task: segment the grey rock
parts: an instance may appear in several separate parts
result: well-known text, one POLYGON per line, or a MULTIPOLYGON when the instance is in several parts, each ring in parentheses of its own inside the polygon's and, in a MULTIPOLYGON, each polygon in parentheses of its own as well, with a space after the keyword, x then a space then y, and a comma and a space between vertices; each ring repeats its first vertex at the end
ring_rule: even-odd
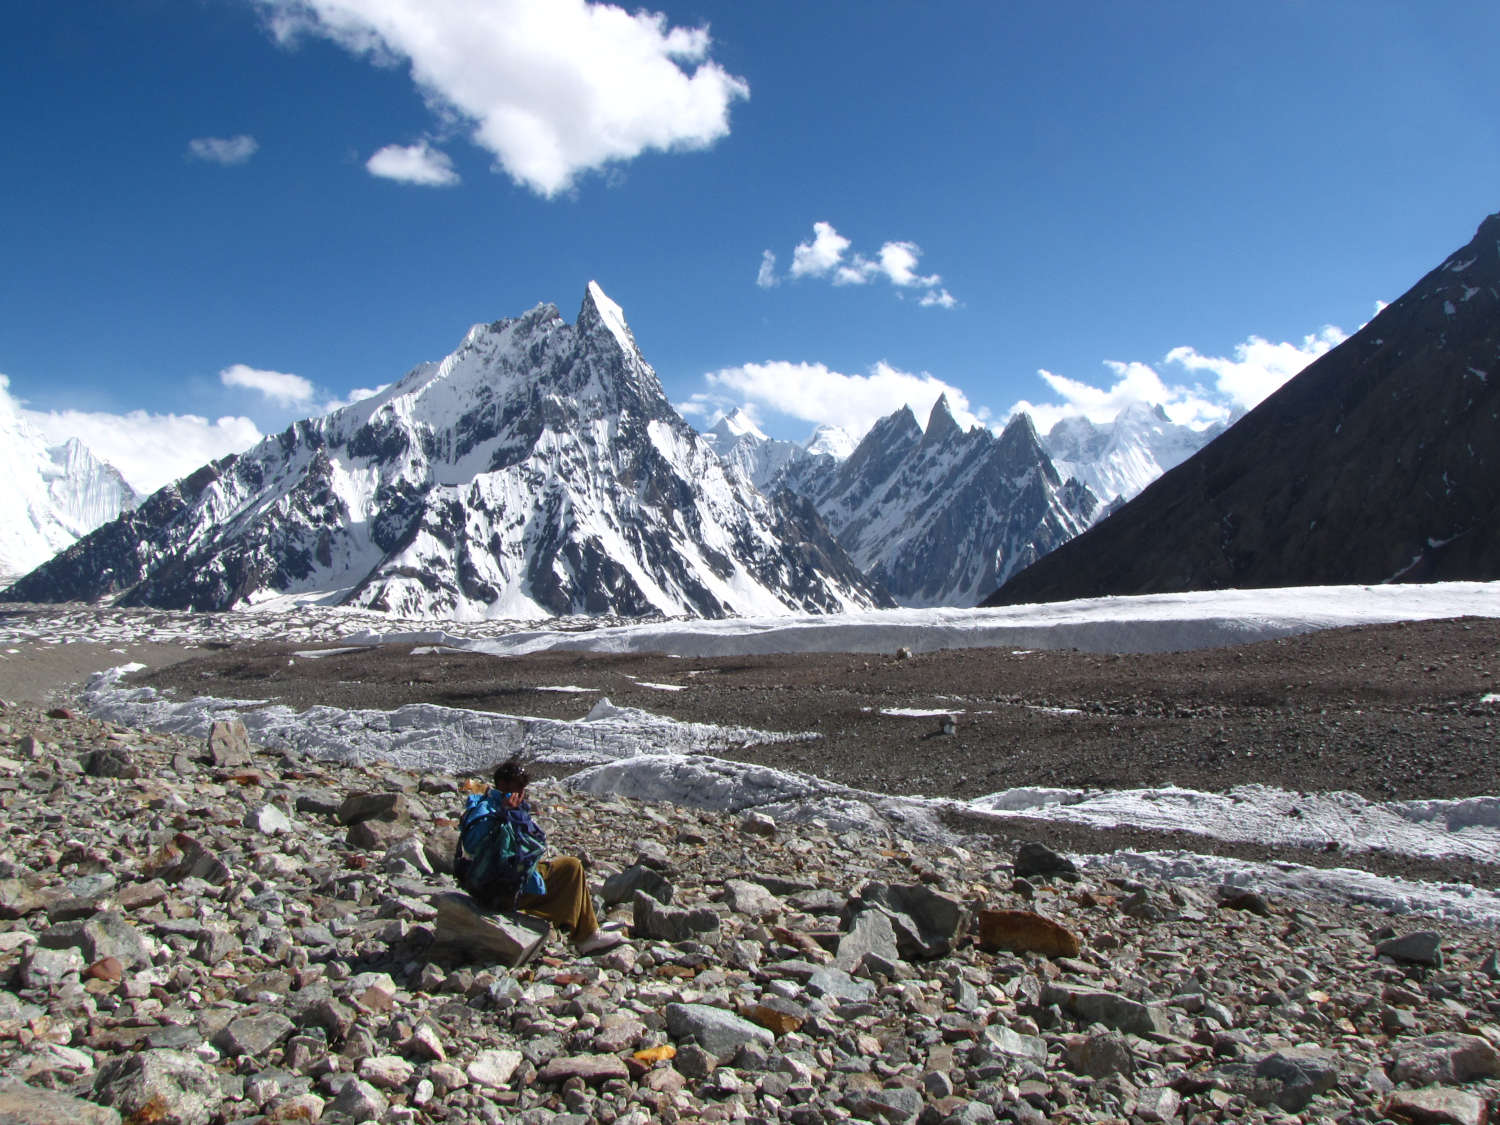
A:
POLYGON ((1257 1063, 1254 1070, 1255 1082, 1252 1098, 1260 1105, 1274 1104, 1289 1112, 1300 1112, 1316 1097, 1330 1090, 1338 1080, 1338 1069, 1333 1061, 1316 1053, 1287 1051, 1268 1055, 1257 1063))
POLYGON ((399 792, 351 793, 341 804, 337 815, 340 822, 346 826, 373 819, 389 822, 409 821, 409 803, 405 794, 399 792))
POLYGON ((667 1005, 665 1012, 668 1032, 676 1039, 691 1037, 708 1052, 721 1062, 728 1061, 744 1043, 758 1042, 767 1047, 774 1046, 774 1038, 771 1032, 729 1011, 703 1004, 683 1004, 673 1003, 667 1005))
POLYGON ((1037 1063, 1045 1063, 1047 1056, 1046 1041, 1039 1037, 1022 1034, 1002 1025, 992 1024, 984 1028, 984 1043, 988 1049, 1003 1056, 1031 1061, 1037 1063))
POLYGON ((1073 861, 1038 842, 1026 842, 1019 846, 1013 862, 1014 875, 1021 878, 1065 876, 1077 876, 1077 867, 1073 861))
POLYGON ((544 920, 520 914, 494 914, 482 911, 468 894, 449 892, 435 896, 432 901, 437 910, 433 942, 441 948, 450 949, 487 962, 516 966, 527 963, 544 946, 550 933, 550 925, 544 920))
POLYGON ((1387 1102, 1386 1115, 1393 1119, 1428 1125, 1487 1125, 1487 1109, 1484 1099, 1469 1092, 1443 1087, 1430 1087, 1425 1089, 1395 1091, 1387 1102))
POLYGON ((23 954, 20 964, 20 980, 23 987, 28 989, 49 990, 71 979, 75 981, 87 965, 79 949, 70 946, 59 949, 51 949, 44 946, 33 946, 23 954))
POLYGON ((366 1081, 355 1078, 344 1083, 327 1107, 330 1113, 347 1118, 353 1122, 358 1123, 380 1120, 390 1108, 390 1103, 380 1091, 366 1081))
POLYGON ((901 885, 870 882, 863 885, 845 908, 844 917, 850 919, 872 906, 881 908, 890 915, 900 956, 909 960, 926 960, 945 956, 952 951, 968 925, 968 910, 960 900, 920 884, 901 885))
POLYGON ((830 997, 839 1001, 862 1002, 870 1000, 875 994, 875 986, 868 981, 856 980, 848 972, 836 967, 821 967, 811 973, 806 982, 805 988, 815 996, 830 997))
POLYGON ((1134 1058, 1126 1039, 1117 1031, 1103 1031, 1090 1034, 1066 1050, 1066 1056, 1070 1067, 1075 1073, 1095 1078, 1102 1078, 1116 1074, 1131 1075, 1134 1065, 1134 1058))
POLYGON ((206 760, 218 768, 237 768, 247 765, 251 759, 249 735, 242 721, 237 718, 230 720, 220 720, 212 723, 206 742, 206 760))
POLYGON ((1441 936, 1434 931, 1419 931, 1398 936, 1379 943, 1376 947, 1375 954, 1400 962, 1436 966, 1442 966, 1441 936))
POLYGON ((121 1115, 116 1109, 98 1105, 58 1091, 26 1085, 19 1081, 0 1081, 0 1125, 120 1125, 121 1115))
POLYGON ((725 902, 734 913, 757 918, 763 918, 780 914, 785 908, 783 902, 761 885, 744 880, 729 879, 724 882, 725 902))
POLYGON ((632 933, 636 936, 671 942, 679 942, 692 940, 716 942, 720 935, 720 920, 717 912, 709 908, 683 909, 665 906, 643 891, 636 891, 633 901, 632 933))
POLYGON ((109 1059, 100 1069, 93 1082, 93 1098, 97 1103, 117 1109, 126 1119, 158 1122, 168 1125, 209 1125, 222 1097, 219 1076, 207 1063, 187 1052, 164 1049, 153 1049, 109 1059))
POLYGON ((670 905, 674 891, 671 883, 652 867, 637 863, 606 879, 601 888, 601 897, 606 907, 632 901, 636 892, 641 891, 664 905, 670 905))
POLYGON ((292 823, 285 813, 274 804, 263 803, 247 812, 244 825, 266 836, 282 835, 292 831, 292 823))
POLYGON ((849 1107, 858 1118, 869 1121, 894 1123, 902 1125, 916 1121, 924 1105, 922 1095, 914 1089, 898 1087, 890 1089, 871 1090, 855 1094, 850 1100, 849 1107))
POLYGON ((239 1017, 230 1021, 211 1041, 226 1057, 242 1057, 263 1058, 269 1051, 291 1035, 297 1026, 277 1010, 260 1015, 239 1017))
POLYGON ((151 953, 145 938, 122 913, 106 910, 82 921, 53 926, 40 935, 41 944, 54 948, 70 946, 78 948, 88 965, 110 956, 115 957, 129 969, 151 964, 151 953))
POLYGON ((1393 1045, 1392 1058, 1388 1071, 1393 1081, 1421 1085, 1463 1083, 1479 1079, 1500 1077, 1500 1053, 1487 1039, 1474 1035, 1445 1032, 1410 1040, 1399 1040, 1393 1045))
POLYGON ((895 962, 900 957, 895 929, 890 916, 886 911, 877 907, 867 907, 853 916, 846 931, 840 938, 834 964, 847 972, 852 972, 868 957, 872 956, 888 963, 895 962))
POLYGON ((1043 992, 1042 1001, 1044 1005, 1057 1005, 1065 1011, 1087 1023, 1101 1023, 1107 1027, 1137 1035, 1166 1034, 1170 1028, 1166 1017, 1159 1009, 1111 992, 1063 985, 1048 985, 1043 992))

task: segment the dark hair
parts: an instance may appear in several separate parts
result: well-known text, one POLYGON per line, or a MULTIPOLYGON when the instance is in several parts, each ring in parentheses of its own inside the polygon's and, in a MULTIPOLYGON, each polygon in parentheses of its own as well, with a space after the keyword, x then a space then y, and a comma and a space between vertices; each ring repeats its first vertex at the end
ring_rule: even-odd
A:
POLYGON ((493 777, 494 788, 509 793, 523 792, 529 783, 530 777, 519 757, 513 756, 496 767, 493 777))

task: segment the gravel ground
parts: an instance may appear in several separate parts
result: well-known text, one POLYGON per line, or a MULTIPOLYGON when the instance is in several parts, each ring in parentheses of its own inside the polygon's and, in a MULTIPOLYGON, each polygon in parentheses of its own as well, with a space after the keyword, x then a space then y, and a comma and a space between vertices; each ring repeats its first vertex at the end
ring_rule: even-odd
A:
MULTIPOLYGON (((1333 630, 1248 646, 1170 654, 1111 656, 1073 652, 958 650, 911 656, 795 655, 700 659, 567 653, 503 658, 458 653, 414 654, 408 646, 388 646, 307 659, 304 648, 266 644, 203 652, 135 678, 178 694, 278 700, 299 708, 315 704, 388 708, 419 701, 529 715, 580 718, 599 697, 683 719, 819 734, 820 739, 746 748, 733 756, 877 791, 970 798, 1014 786, 1135 787, 1173 784, 1215 792, 1253 781, 1296 791, 1352 790, 1374 800, 1460 797, 1500 793, 1495 723, 1500 705, 1483 702, 1500 677, 1500 620, 1464 619, 1333 630), (882 714, 897 709, 954 713, 957 733, 942 735, 939 718, 882 714)), ((1223 844, 1187 834, 1128 829, 1104 831, 1026 821, 1024 835, 1077 851, 1177 847, 1249 858, 1358 866, 1407 877, 1497 886, 1500 867, 1223 844)), ((991 819, 965 826, 999 832, 991 819)))

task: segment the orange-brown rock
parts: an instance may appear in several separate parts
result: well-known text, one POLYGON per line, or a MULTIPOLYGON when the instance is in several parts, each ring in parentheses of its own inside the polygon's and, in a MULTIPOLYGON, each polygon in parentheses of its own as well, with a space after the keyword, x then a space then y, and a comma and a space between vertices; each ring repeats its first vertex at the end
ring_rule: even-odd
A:
POLYGON ((978 917, 978 945, 988 951, 1034 952, 1048 956, 1077 956, 1081 950, 1080 940, 1074 933, 1058 923, 1033 912, 1017 910, 980 910, 978 917))

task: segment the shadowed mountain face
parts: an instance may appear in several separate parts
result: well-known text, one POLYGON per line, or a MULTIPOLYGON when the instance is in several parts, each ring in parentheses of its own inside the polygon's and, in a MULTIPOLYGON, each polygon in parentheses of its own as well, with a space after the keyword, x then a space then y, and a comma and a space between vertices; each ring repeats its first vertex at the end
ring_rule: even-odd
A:
POLYGON ((1345 343, 1320 358, 1203 450, 1165 475, 1118 512, 1009 580, 985 605, 1216 588, 1500 578, 1500 218, 1499 213, 1484 220, 1474 238, 1345 343))
POLYGON ((322 418, 300 422, 241 455, 221 460, 150 496, 135 511, 99 529, 5 591, 9 600, 96 600, 206 611, 254 605, 285 597, 433 618, 538 617, 575 613, 624 615, 825 612, 883 604, 808 506, 783 497, 770 500, 725 470, 711 448, 675 413, 616 305, 591 283, 574 326, 545 304, 518 318, 474 327, 456 352, 438 364, 424 364, 378 395, 322 418))

